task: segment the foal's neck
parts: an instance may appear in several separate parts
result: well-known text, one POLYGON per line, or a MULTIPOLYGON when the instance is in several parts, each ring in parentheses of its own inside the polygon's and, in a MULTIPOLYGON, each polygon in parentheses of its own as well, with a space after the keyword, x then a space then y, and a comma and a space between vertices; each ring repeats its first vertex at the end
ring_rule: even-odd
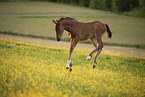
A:
POLYGON ((64 27, 70 25, 72 25, 76 22, 78 21, 75 20, 65 20, 61 21, 61 22, 64 27))
POLYGON ((78 22, 75 20, 65 20, 61 22, 61 23, 66 31, 71 32, 72 32, 72 30, 73 26, 78 22))

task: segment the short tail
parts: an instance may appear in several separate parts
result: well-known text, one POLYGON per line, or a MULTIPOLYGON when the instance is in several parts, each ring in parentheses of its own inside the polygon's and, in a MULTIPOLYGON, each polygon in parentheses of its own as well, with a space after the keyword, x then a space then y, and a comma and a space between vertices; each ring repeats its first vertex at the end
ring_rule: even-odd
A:
POLYGON ((107 35, 109 39, 110 37, 111 39, 112 35, 111 31, 108 25, 106 23, 105 25, 107 29, 106 28, 107 31, 107 35))

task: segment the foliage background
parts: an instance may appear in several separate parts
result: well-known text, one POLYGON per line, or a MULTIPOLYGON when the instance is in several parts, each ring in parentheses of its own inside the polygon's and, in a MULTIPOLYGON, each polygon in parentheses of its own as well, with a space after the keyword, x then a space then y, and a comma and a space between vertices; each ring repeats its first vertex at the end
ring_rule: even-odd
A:
POLYGON ((145 17, 145 0, 29 0, 32 1, 49 1, 62 3, 73 4, 73 5, 75 4, 76 5, 88 7, 95 9, 107 10, 119 13, 126 12, 130 12, 126 14, 129 15, 142 17, 145 17), (135 13, 138 12, 137 14, 135 13))
POLYGON ((53 2, 64 3, 76 5, 88 7, 96 9, 107 10, 115 12, 127 12, 135 10, 135 9, 142 10, 143 12, 139 11, 141 12, 138 14, 143 14, 144 11, 145 12, 145 0, 0 0, 1 1, 49 1, 53 2))

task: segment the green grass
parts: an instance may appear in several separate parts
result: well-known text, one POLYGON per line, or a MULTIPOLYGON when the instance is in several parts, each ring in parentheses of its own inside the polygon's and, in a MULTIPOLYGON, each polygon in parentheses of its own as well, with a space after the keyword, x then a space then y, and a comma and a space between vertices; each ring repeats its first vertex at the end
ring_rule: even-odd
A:
MULTIPOLYGON (((59 19, 60 17, 65 15, 74 17, 75 18, 80 21, 84 22, 94 20, 98 20, 109 25, 112 31, 113 35, 112 39, 108 39, 106 34, 103 36, 103 40, 106 44, 110 44, 133 45, 136 47, 136 45, 140 45, 137 47, 140 47, 145 44, 145 18, 143 18, 129 17, 115 14, 110 12, 97 10, 81 7, 69 5, 53 3, 49 2, 0 2, 0 31, 3 32, 7 31, 6 32, 10 31, 16 33, 28 35, 32 35, 46 37, 51 37, 55 38, 54 27, 52 21, 54 19, 59 19)), ((68 38, 66 33, 64 33, 63 37, 64 39, 68 38)))
MULTIPOLYGON (((21 36, 28 37, 39 38, 44 39, 55 40, 55 38, 53 37, 46 36, 42 36, 27 34, 19 33, 15 33, 10 31, 6 32, 7 31, 2 32, 0 31, 1 34, 5 34, 12 35, 21 36)), ((129 47, 133 47, 145 49, 145 44, 140 45, 138 44, 127 44, 117 43, 113 43, 103 42, 104 45, 115 46, 129 47)), ((85 41, 80 41, 80 43, 92 44, 91 43, 91 42, 87 40, 85 41)), ((63 38, 62 41, 64 41, 69 42, 70 40, 70 38, 63 38)))
POLYGON ((110 55, 101 54, 98 60, 97 67, 94 69, 92 69, 93 59, 94 57, 87 63, 86 58, 89 53, 88 51, 75 50, 73 54, 73 70, 70 74, 70 72, 64 69, 68 58, 68 49, 54 48, 41 46, 34 46, 17 42, 9 41, 1 39, 0 42, 0 77, 1 81, 0 82, 0 94, 2 97, 9 96, 24 96, 24 97, 28 96, 32 96, 63 97, 61 96, 70 97, 75 97, 92 96, 90 97, 103 96, 107 97, 110 96, 136 96, 140 97, 144 95, 145 91, 144 89, 145 85, 144 86, 145 80, 145 59, 129 57, 122 56, 122 57, 110 55))

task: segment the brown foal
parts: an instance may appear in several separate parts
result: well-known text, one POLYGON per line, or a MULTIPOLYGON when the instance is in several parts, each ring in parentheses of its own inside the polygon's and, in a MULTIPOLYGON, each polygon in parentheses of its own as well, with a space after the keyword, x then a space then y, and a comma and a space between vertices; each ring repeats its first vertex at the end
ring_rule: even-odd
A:
POLYGON ((97 67, 96 66, 97 61, 100 54, 102 50, 103 46, 102 39, 101 40, 103 33, 107 32, 108 39, 109 38, 111 38, 112 34, 108 25, 100 22, 98 21, 82 22, 80 22, 75 19, 70 17, 65 16, 63 17, 62 17, 58 20, 53 20, 54 26, 55 24, 55 29, 54 29, 56 33, 56 40, 59 41, 61 40, 62 35, 64 31, 64 30, 68 31, 68 36, 69 36, 71 40, 70 43, 70 47, 69 58, 67 62, 66 69, 70 69, 68 70, 72 71, 72 53, 75 47, 79 41, 90 39, 90 40, 95 47, 95 49, 91 52, 87 58, 88 62, 89 61, 93 54, 97 52, 95 59, 94 58, 93 68, 97 67), (98 47, 97 45, 98 42, 98 47))

